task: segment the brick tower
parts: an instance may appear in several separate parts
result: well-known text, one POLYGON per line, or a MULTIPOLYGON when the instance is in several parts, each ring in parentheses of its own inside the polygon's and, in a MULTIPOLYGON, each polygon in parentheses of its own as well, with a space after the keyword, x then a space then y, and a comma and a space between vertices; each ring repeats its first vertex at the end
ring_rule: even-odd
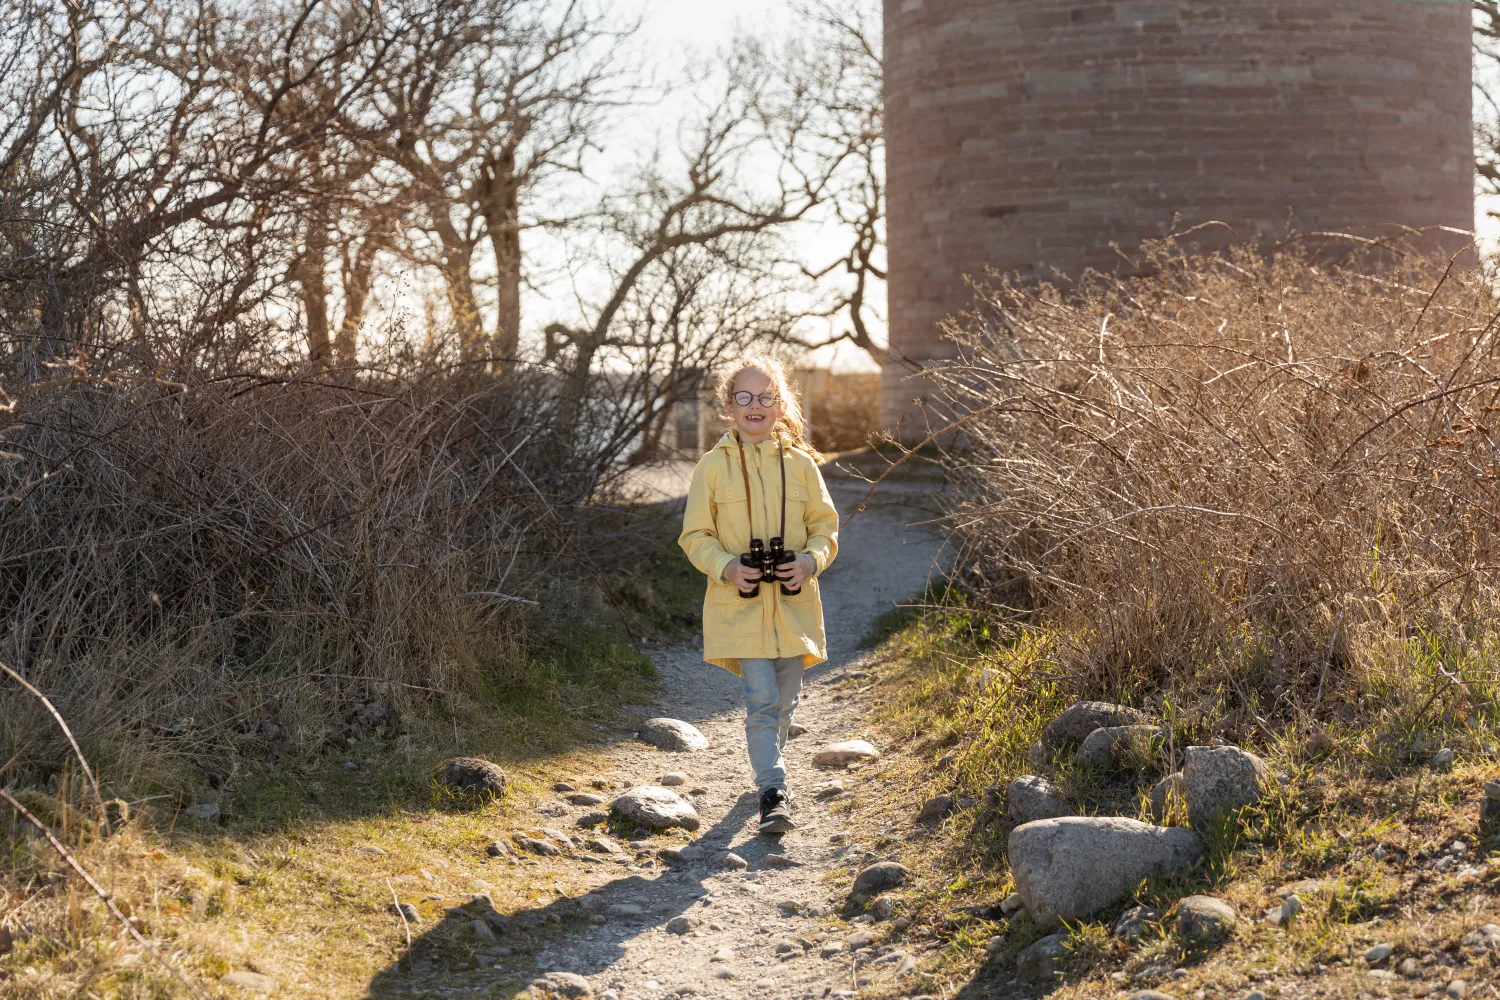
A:
MULTIPOLYGON (((1244 237, 1331 228, 1389 232, 1397 225, 1473 228, 1470 9, 1467 3, 1343 0, 884 0, 891 362, 883 377, 884 421, 912 436, 913 400, 925 390, 912 368, 947 355, 936 324, 971 301, 964 275, 981 275, 986 265, 1032 279, 1117 266, 1111 240, 1127 249, 1168 231, 1175 212, 1184 226, 1213 219, 1228 222, 1244 237)), ((1208 232, 1193 237, 1206 247, 1216 242, 1208 232)))

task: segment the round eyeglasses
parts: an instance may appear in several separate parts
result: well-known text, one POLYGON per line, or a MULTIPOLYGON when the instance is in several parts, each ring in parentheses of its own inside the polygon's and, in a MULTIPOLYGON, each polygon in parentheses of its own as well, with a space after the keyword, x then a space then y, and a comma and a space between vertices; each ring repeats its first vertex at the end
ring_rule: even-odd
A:
POLYGON ((779 397, 771 392, 763 393, 758 396, 748 391, 741 391, 734 393, 733 398, 739 406, 748 406, 758 399, 762 407, 769 408, 777 402, 779 397))

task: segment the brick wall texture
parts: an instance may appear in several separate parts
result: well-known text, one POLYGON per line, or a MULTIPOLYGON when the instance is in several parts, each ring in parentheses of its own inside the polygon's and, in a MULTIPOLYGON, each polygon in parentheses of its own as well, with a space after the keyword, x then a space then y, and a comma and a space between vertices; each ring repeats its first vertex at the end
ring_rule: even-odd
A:
POLYGON ((1318 229, 1386 230, 1392 225, 1473 228, 1470 15, 1467 3, 1382 0, 1099 0, 884 0, 891 364, 884 374, 885 421, 911 421, 912 400, 924 391, 911 366, 947 354, 936 325, 971 300, 963 277, 991 266, 1029 279, 1119 266, 1111 240, 1127 248, 1170 231, 1175 212, 1184 226, 1209 220, 1228 221, 1244 238, 1318 229))

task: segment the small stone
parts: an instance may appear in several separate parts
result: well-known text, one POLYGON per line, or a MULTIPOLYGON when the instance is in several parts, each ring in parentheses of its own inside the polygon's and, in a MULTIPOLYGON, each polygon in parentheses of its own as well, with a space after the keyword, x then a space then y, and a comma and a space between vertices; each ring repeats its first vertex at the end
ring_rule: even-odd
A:
POLYGON ((1468 932, 1461 938, 1461 943, 1465 946, 1493 952, 1500 953, 1500 924, 1489 923, 1468 932))
POLYGON ((1026 756, 1028 766, 1037 770, 1045 768, 1052 761, 1052 751, 1041 741, 1037 741, 1029 746, 1026 756))
POLYGON ((726 946, 717 949, 711 959, 711 962, 720 963, 733 961, 734 957, 734 951, 730 948, 726 946))
POLYGON ((687 800, 666 788, 650 785, 633 787, 611 803, 611 812, 626 822, 631 822, 658 831, 680 826, 690 831, 698 829, 700 822, 697 812, 687 800))
POLYGON ((382 848, 372 845, 362 845, 355 849, 358 854, 374 857, 386 855, 386 852, 382 848))
POLYGON ((788 739, 795 739, 807 734, 809 731, 807 727, 799 723, 794 722, 790 724, 788 732, 788 739))
POLYGON ((863 902, 883 892, 903 885, 912 873, 903 866, 894 862, 881 862, 865 868, 858 876, 851 890, 851 898, 856 902, 863 902))
POLYGON ((583 1000, 591 996, 592 989, 587 979, 581 975, 565 972, 549 972, 541 979, 545 991, 573 1000, 583 1000))
MULTIPOLYGON (((904 977, 909 975, 917 970, 918 962, 917 957, 911 953, 902 958, 895 971, 896 977, 904 977)), ((926 1000, 933 1000, 932 996, 928 996, 926 1000)), ((915 997, 911 1000, 920 1000, 915 997)))
POLYGON ((1150 757, 1155 744, 1162 739, 1162 730, 1157 727, 1148 725, 1126 725, 1097 728, 1085 738, 1074 758, 1078 764, 1101 770, 1122 770, 1150 757))
POLYGON ((782 939, 775 947, 776 954, 793 954, 801 951, 800 946, 795 942, 789 939, 782 939))
POLYGON ((631 918, 644 916, 644 909, 638 904, 622 902, 608 905, 603 912, 606 917, 619 918, 631 918))
POLYGON ((845 946, 842 940, 827 941, 820 950, 820 957, 826 959, 831 957, 844 951, 845 946))
POLYGON ((410 903, 392 903, 392 910, 405 919, 407 923, 412 924, 418 923, 420 919, 420 915, 415 906, 410 903))
POLYGON ((1094 731, 1101 728, 1142 724, 1147 721, 1146 716, 1137 709, 1103 702, 1083 701, 1071 706, 1044 728, 1042 741, 1048 749, 1080 744, 1094 731))
POLYGON ((609 818, 608 812, 596 810, 581 815, 576 821, 576 825, 582 828, 590 828, 606 824, 609 818))
POLYGON ((1269 770, 1263 761, 1256 755, 1232 746, 1213 747, 1194 746, 1186 748, 1183 776, 1190 823, 1196 828, 1207 826, 1215 816, 1258 801, 1269 780, 1269 770))
POLYGON ((343 764, 343 768, 347 771, 353 771, 358 769, 358 764, 353 761, 345 761, 343 764))
POLYGON ((1481 801, 1478 827, 1481 836, 1493 836, 1500 833, 1500 799, 1486 797, 1481 801))
POLYGON ((729 980, 734 978, 734 972, 730 968, 721 966, 713 971, 713 976, 718 979, 723 980, 729 980))
POLYGON ((1265 914, 1267 921, 1274 926, 1284 926, 1303 911, 1304 905, 1300 897, 1293 893, 1286 896, 1280 905, 1269 908, 1265 914))
POLYGON ((1366 973, 1366 978, 1381 980, 1390 980, 1396 978, 1395 973, 1385 969, 1369 969, 1366 973))
POLYGON ((1456 756, 1455 751, 1450 748, 1442 748, 1434 756, 1432 760, 1432 767, 1437 770, 1448 770, 1453 766, 1456 756))
POLYGON ((577 790, 576 786, 566 781, 559 781, 554 783, 552 787, 554 792, 563 793, 573 792, 577 790))
POLYGON ((231 971, 220 977, 220 982, 237 988, 263 993, 272 993, 276 988, 277 984, 275 979, 269 976, 249 971, 231 971))
POLYGON ((1017 824, 1064 816, 1075 815, 1077 811, 1062 795, 1059 789, 1046 779, 1035 775, 1022 775, 1013 780, 1008 787, 1009 815, 1017 824))
POLYGON ((870 931, 860 931, 850 935, 845 942, 846 948, 851 951, 856 951, 862 948, 868 947, 875 939, 875 934, 870 931))
POLYGON ((1048 982, 1057 977, 1067 953, 1066 941, 1069 936, 1065 933, 1057 933, 1043 937, 1020 952, 1016 960, 1017 971, 1021 977, 1036 982, 1048 982))
POLYGON ((596 777, 589 780, 590 787, 598 790, 605 790, 610 787, 610 783, 607 779, 596 777))
POLYGON ((510 846, 503 841, 496 840, 489 843, 486 847, 486 854, 492 857, 499 857, 506 856, 512 853, 510 846))
POLYGON ((1483 792, 1486 797, 1491 800, 1500 801, 1500 780, 1489 780, 1484 782, 1483 787, 1483 792))
POLYGON ((824 800, 834 798, 844 793, 845 787, 842 781, 834 780, 816 785, 813 789, 815 799, 824 800))
POLYGON ((814 766, 835 767, 845 767, 852 763, 878 758, 879 750, 866 740, 852 740, 829 745, 814 755, 813 762, 814 766))
POLYGON ((187 816, 195 820, 212 822, 220 819, 221 811, 219 803, 205 802, 188 807, 184 812, 187 816))
POLYGON ((1199 895, 1183 898, 1178 904, 1177 931, 1183 939, 1191 943, 1211 943, 1226 939, 1238 920, 1236 912, 1228 903, 1215 897, 1199 895))
POLYGON ((476 919, 469 922, 468 928, 473 937, 486 944, 493 944, 498 943, 496 935, 487 922, 481 919, 476 919))
POLYGON ((1397 967, 1397 971, 1402 975, 1409 978, 1416 976, 1420 970, 1419 964, 1415 958, 1409 957, 1402 960, 1397 967))
POLYGON ((686 752, 703 750, 709 746, 709 740, 697 729, 688 723, 678 720, 666 718, 653 718, 642 723, 638 736, 642 741, 669 752, 686 752))
POLYGON ((1383 862, 1389 855, 1389 851, 1382 845, 1377 845, 1371 854, 1372 859, 1378 862, 1383 862))
POLYGON ((700 860, 705 856, 703 849, 693 845, 683 845, 685 846, 664 848, 659 852, 659 856, 665 860, 676 863, 688 863, 700 860))
POLYGON ((678 771, 679 772, 669 772, 661 777, 658 783, 664 787, 675 787, 685 785, 689 782, 689 777, 686 773, 678 771))
POLYGON ((1327 888, 1329 884, 1328 880, 1320 879, 1302 879, 1284 885, 1273 892, 1273 896, 1280 899, 1285 899, 1293 895, 1303 896, 1316 894, 1327 888))
POLYGON ((1452 1000, 1459 1000, 1467 994, 1468 990, 1468 986, 1467 982, 1461 979, 1454 979, 1448 983, 1445 989, 1446 996, 1452 1000))
POLYGON ((733 852, 727 852, 723 860, 724 867, 730 870, 743 870, 748 867, 748 862, 741 856, 733 852))
POLYGON ((624 854, 623 849, 609 837, 596 836, 588 839, 584 845, 587 849, 596 853, 611 856, 620 856, 624 854))
POLYGON ((1374 965, 1384 961, 1393 953, 1393 945, 1389 943, 1378 943, 1365 951, 1363 957, 1365 962, 1370 965, 1374 965))
POLYGON ((1002 900, 1000 904, 1002 915, 1008 918, 1019 912, 1025 908, 1025 900, 1019 892, 1014 892, 1002 900))
POLYGON ((483 758, 475 757, 456 757, 447 760, 438 766, 436 774, 438 782, 452 794, 460 798, 488 801, 502 797, 510 786, 510 779, 499 766, 483 758))
POLYGON ((1155 910, 1142 906, 1134 906, 1122 913, 1113 926, 1112 933, 1115 938, 1130 943, 1135 943, 1144 935, 1147 924, 1159 918, 1159 913, 1155 910))
POLYGON ((903 916, 895 919, 892 923, 892 931, 896 933, 901 933, 907 930, 911 925, 911 920, 907 917, 903 916))
POLYGON ((1175 808, 1185 811, 1186 805, 1186 787, 1182 772, 1178 771, 1164 777, 1154 785, 1149 795, 1150 808, 1153 821, 1159 824, 1165 823, 1172 815, 1175 808))
POLYGON ((579 792, 572 794, 567 797, 568 802, 575 806, 595 806, 603 804, 606 801, 604 797, 596 794, 579 792))
POLYGON ((777 869, 788 869, 801 866, 800 862, 785 854, 774 853, 766 855, 765 860, 766 867, 777 869))
POLYGON ((896 902, 891 896, 880 896, 869 904, 868 911, 875 920, 880 921, 889 919, 894 913, 896 906, 896 902))
POLYGON ((921 824, 936 822, 948 815, 954 809, 954 800, 950 795, 940 794, 929 799, 924 803, 917 816, 915 822, 921 824))
POLYGON ((674 918, 667 923, 664 929, 669 933, 677 935, 684 935, 695 929, 699 922, 694 918, 683 915, 674 918))

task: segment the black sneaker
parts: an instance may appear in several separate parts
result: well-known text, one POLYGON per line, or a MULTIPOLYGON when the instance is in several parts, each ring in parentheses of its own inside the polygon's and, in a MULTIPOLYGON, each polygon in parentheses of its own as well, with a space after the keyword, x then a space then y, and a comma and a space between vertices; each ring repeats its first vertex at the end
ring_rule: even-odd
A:
POLYGON ((763 834, 781 834, 796 828, 790 812, 788 794, 781 789, 772 787, 761 792, 760 801, 761 820, 758 831, 763 834))

